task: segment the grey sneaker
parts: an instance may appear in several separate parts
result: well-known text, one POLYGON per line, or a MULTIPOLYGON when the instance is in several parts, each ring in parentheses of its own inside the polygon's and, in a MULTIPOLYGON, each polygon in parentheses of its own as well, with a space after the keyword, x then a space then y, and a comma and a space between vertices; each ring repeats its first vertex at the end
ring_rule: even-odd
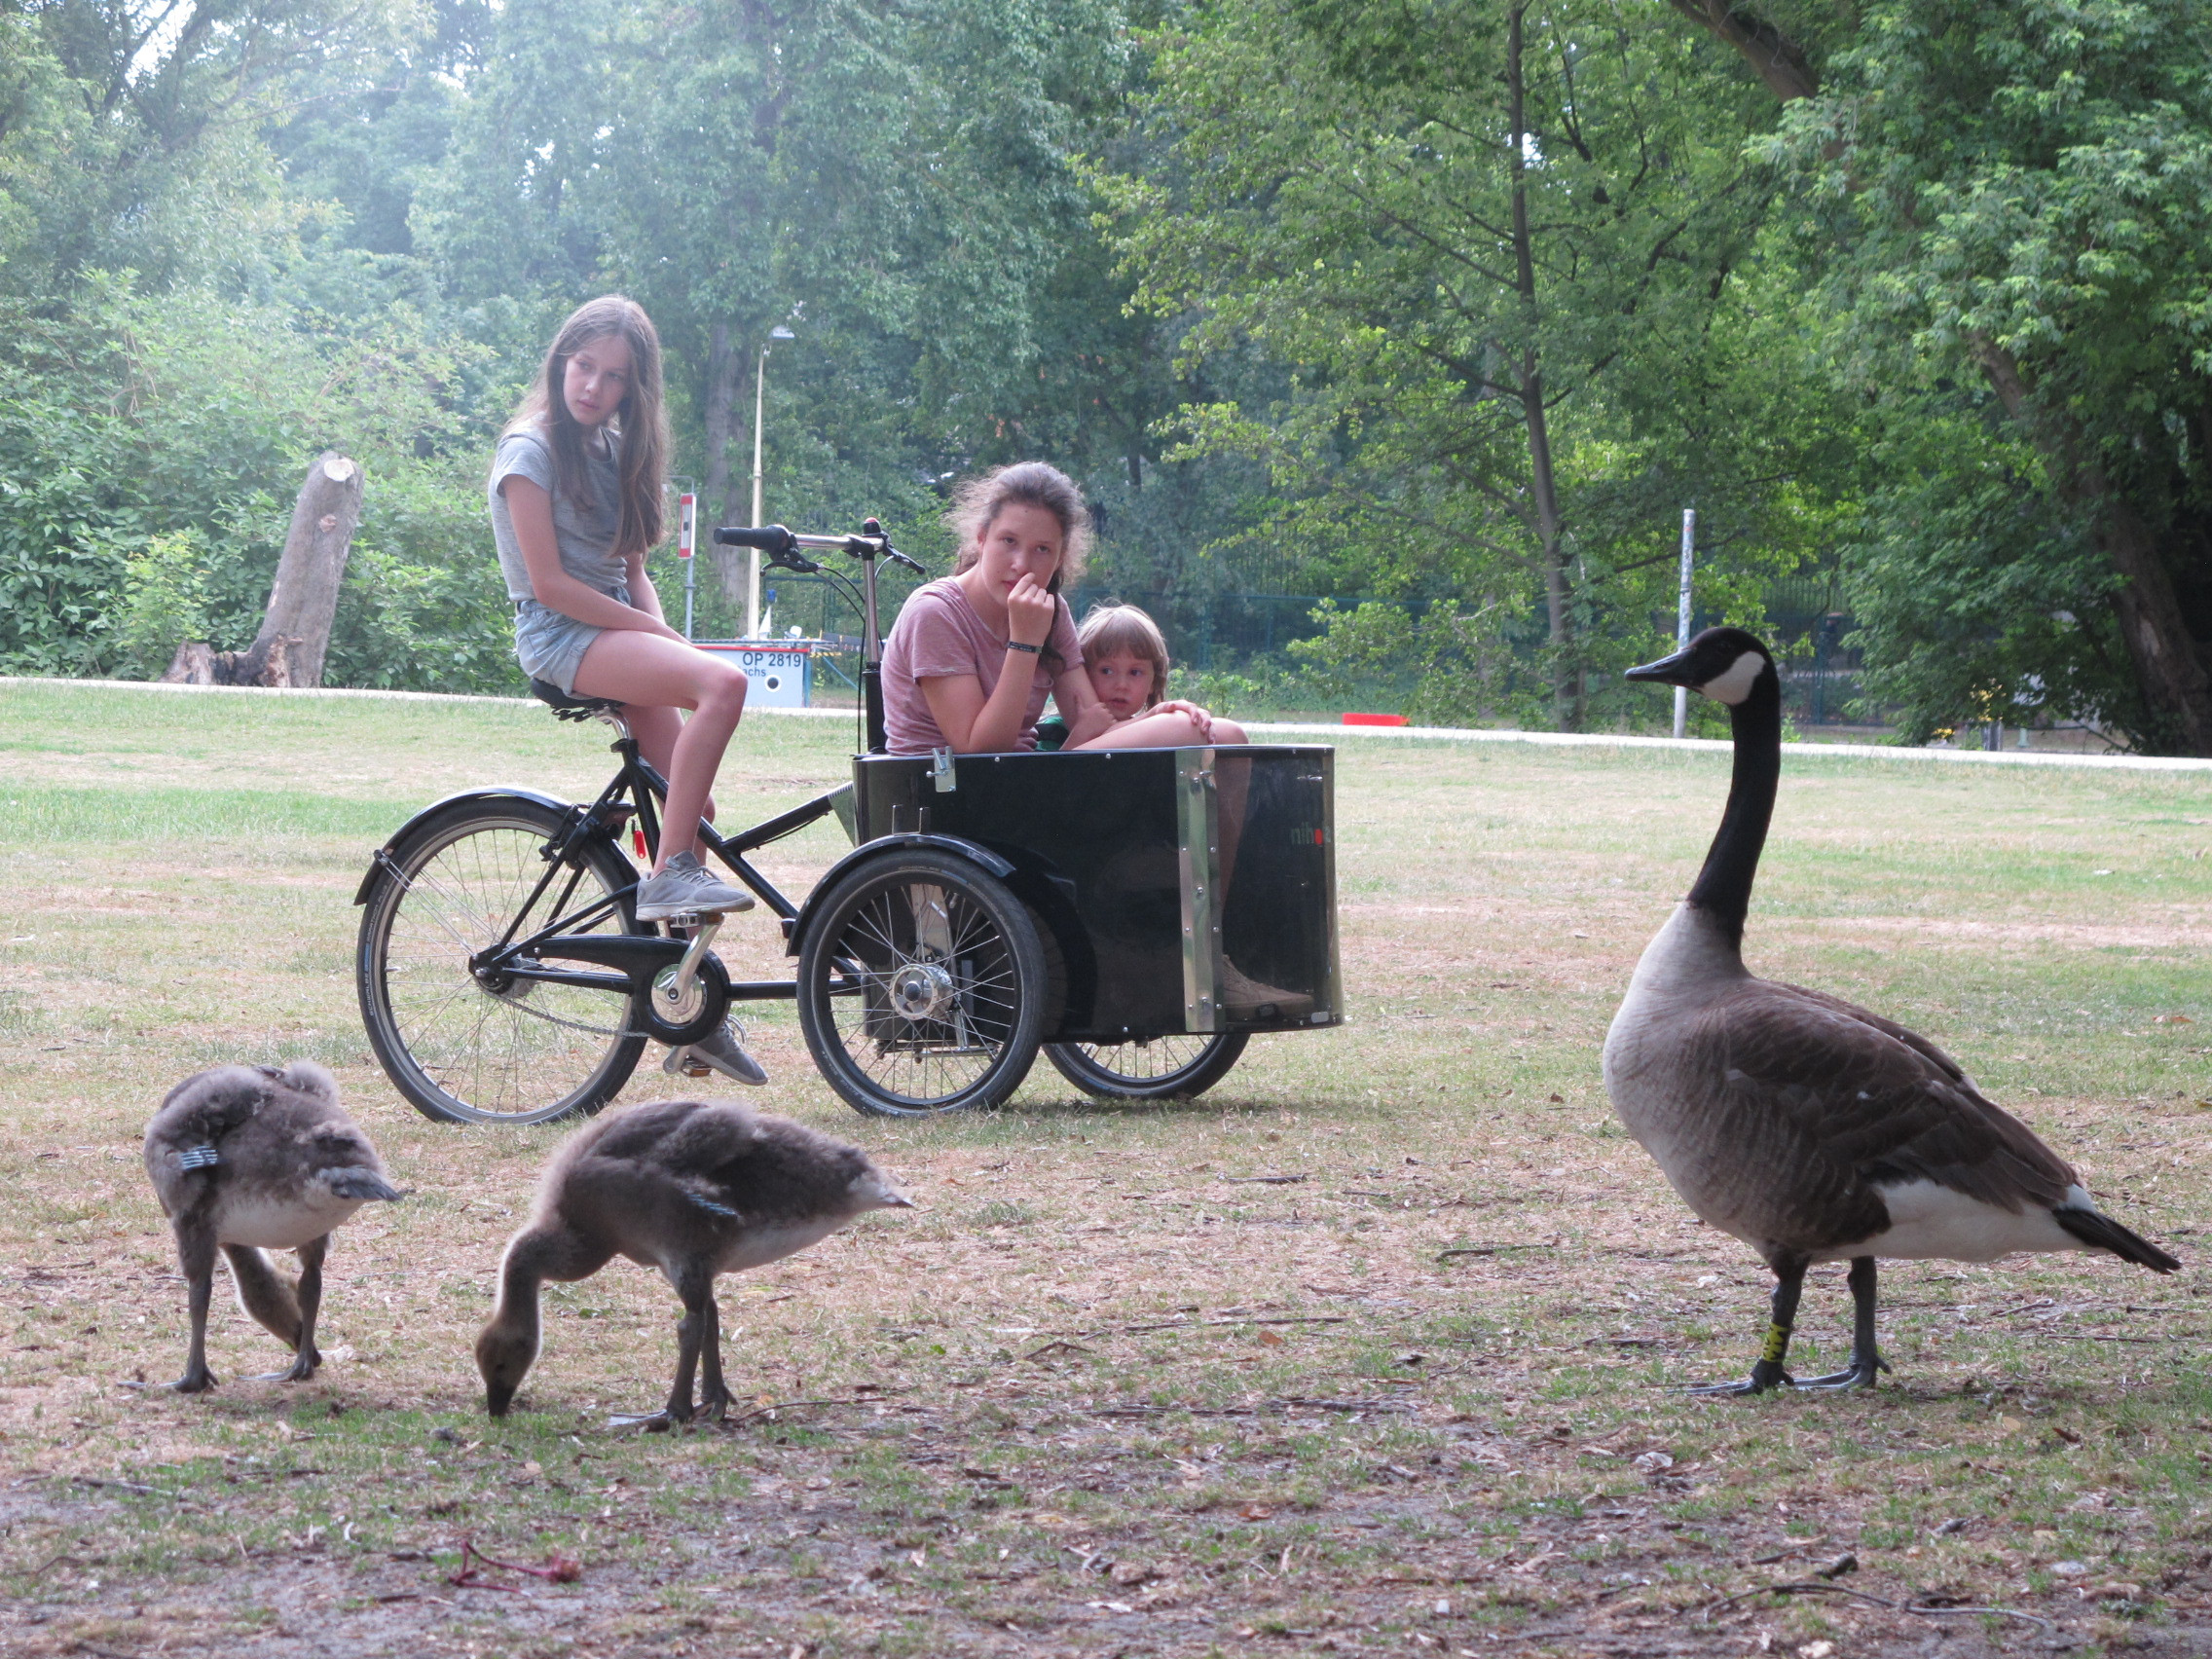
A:
POLYGON ((671 1050, 663 1063, 663 1072, 701 1078, 716 1072, 743 1085, 759 1086, 768 1082, 764 1069, 742 1048, 742 1030, 726 1019, 719 1031, 695 1044, 671 1050))
POLYGON ((636 915, 640 921, 654 921, 690 913, 751 910, 756 903, 749 893, 724 883, 701 866, 695 854, 685 851, 673 855, 661 871, 640 884, 636 897, 636 915))

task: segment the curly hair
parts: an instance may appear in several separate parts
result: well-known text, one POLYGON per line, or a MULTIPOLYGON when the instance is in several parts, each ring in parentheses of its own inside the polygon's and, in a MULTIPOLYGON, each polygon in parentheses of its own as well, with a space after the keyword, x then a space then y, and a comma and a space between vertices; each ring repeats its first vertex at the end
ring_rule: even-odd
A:
POLYGON ((1011 504, 1032 505, 1051 512, 1060 525, 1063 540, 1060 561, 1047 589, 1055 595, 1082 575, 1090 543, 1090 515, 1078 485, 1051 463, 1033 461, 1005 465, 966 481, 956 488, 944 522, 959 537, 960 549, 954 571, 957 576, 973 567, 980 556, 982 539, 1001 511, 1011 504))

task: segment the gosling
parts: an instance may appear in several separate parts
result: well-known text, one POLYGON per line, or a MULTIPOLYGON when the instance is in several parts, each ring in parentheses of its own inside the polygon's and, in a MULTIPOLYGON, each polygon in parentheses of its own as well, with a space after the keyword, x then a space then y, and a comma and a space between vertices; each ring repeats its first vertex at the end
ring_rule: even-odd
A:
POLYGON ((676 1377, 665 1406, 658 1412, 615 1417, 614 1423, 663 1430, 701 1415, 719 1421, 732 1398, 722 1374, 716 1277, 795 1254, 871 1209, 913 1206, 859 1149, 789 1120, 757 1116, 734 1102, 671 1101, 642 1104, 594 1122, 560 1146, 541 1178, 530 1221, 509 1242, 502 1260, 498 1307, 474 1346, 490 1416, 505 1417, 539 1349, 539 1291, 544 1280, 571 1282, 589 1277, 617 1254, 662 1272, 682 1304, 676 1377))
POLYGON ((240 1309, 296 1351, 292 1367, 255 1380, 304 1382, 313 1378, 322 1360, 314 1341, 329 1235, 367 1202, 400 1199, 372 1145, 340 1108, 335 1081, 325 1068, 302 1059, 283 1069, 231 1064, 200 1073, 172 1089, 145 1130, 144 1161, 158 1198, 172 1225, 189 1292, 190 1341, 185 1374, 166 1387, 190 1395, 217 1385, 204 1352, 216 1250, 228 1257, 240 1309), (302 1266, 296 1285, 285 1281, 263 1252, 293 1248, 302 1266))

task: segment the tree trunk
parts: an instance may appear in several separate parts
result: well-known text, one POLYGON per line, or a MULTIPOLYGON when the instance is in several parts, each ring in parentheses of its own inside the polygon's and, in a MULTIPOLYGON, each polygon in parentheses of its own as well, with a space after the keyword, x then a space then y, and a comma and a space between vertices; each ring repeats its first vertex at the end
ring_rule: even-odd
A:
POLYGON ((263 622, 254 643, 239 663, 234 683, 319 686, 341 587, 362 508, 364 479, 356 462, 328 451, 311 464, 297 499, 263 622))
POLYGON ((1523 58, 1523 20, 1525 3, 1509 12, 1507 49, 1512 232, 1524 324, 1531 333, 1515 369, 1524 411, 1545 585, 1557 729, 1579 730, 1583 722, 1582 678, 1575 660, 1567 569, 1563 555, 1564 531, 1549 442, 1541 364, 1533 338, 1539 316, 1525 179, 1527 134, 1525 123, 1523 58))
POLYGON ((356 462, 328 451, 312 463, 299 494, 261 628, 248 650, 216 652, 207 642, 188 641, 180 645, 161 682, 174 683, 277 686, 319 686, 337 603, 362 505, 363 478, 356 462))
POLYGON ((1699 23, 1717 39, 1736 49, 1771 91, 1782 102, 1811 95, 1818 92, 1818 78, 1803 49, 1778 27, 1746 11, 1733 0, 1671 0, 1676 10, 1699 23))
POLYGON ((2144 701, 2162 729, 2150 735, 2157 746, 2197 756, 2212 756, 2212 677, 2197 649, 2169 571, 2159 556, 2155 535, 2124 498, 2115 492, 2064 412, 2037 406, 2024 383, 2016 358, 1996 341, 1983 337, 1971 341, 1973 355, 2009 417, 2024 427, 2051 464, 2061 498, 2089 510, 2094 540, 2122 580, 2114 597, 2115 609, 2144 701))
MULTIPOLYGON (((706 454, 706 467, 701 495, 719 526, 744 523, 729 463, 729 447, 736 433, 738 390, 744 354, 733 342, 731 326, 725 321, 717 321, 711 333, 704 414, 706 454)), ((747 551, 714 545, 713 554, 718 586, 725 603, 742 609, 747 598, 747 551)))

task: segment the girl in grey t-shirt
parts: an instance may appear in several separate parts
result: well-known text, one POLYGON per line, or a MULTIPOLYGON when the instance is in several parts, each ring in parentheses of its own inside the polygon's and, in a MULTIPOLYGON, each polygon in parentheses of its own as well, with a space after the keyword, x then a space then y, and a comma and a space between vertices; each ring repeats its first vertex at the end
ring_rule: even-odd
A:
MULTIPOLYGON (((626 297, 605 296, 574 311, 552 341, 541 374, 498 444, 487 490, 501 569, 516 608, 516 649, 524 671, 569 694, 615 701, 644 754, 669 780, 655 867, 637 890, 636 915, 642 920, 753 907, 751 895, 717 878, 700 863, 696 830, 711 813, 713 778, 742 714, 747 686, 744 672, 697 648, 667 623, 645 570, 645 553, 662 535, 668 438, 657 334, 644 311, 626 297)), ((670 1054, 670 1070, 710 1067, 745 1083, 765 1079, 726 1026, 717 1037, 670 1054)))

